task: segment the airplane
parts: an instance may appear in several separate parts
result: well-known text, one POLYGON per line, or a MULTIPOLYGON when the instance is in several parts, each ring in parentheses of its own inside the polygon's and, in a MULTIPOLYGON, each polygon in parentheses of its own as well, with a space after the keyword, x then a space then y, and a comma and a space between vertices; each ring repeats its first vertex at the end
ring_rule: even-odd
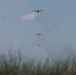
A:
POLYGON ((38 44, 38 46, 41 46, 41 44, 38 44))
POLYGON ((45 10, 33 10, 33 12, 37 12, 38 13, 43 11, 45 10))
POLYGON ((43 34, 37 34, 35 35, 41 36, 43 34))

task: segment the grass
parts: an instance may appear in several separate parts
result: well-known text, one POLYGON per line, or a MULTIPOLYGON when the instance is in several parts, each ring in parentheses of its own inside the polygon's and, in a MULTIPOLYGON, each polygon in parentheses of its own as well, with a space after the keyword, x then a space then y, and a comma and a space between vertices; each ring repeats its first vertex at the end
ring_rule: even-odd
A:
POLYGON ((18 54, 14 54, 13 52, 13 54, 9 53, 8 55, 0 55, 0 75, 76 75, 76 59, 74 58, 70 59, 70 58, 63 60, 58 60, 51 62, 50 63, 50 58, 47 58, 45 62, 46 63, 42 63, 42 61, 40 61, 36 62, 35 59, 30 59, 26 60, 26 58, 23 58, 20 53, 19 51, 18 54))

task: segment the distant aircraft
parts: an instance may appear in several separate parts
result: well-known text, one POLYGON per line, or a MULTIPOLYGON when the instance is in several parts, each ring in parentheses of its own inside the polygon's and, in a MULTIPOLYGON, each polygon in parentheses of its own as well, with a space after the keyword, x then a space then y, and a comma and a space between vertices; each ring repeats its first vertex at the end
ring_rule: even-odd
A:
POLYGON ((38 13, 43 11, 45 10, 33 10, 33 11, 38 13))
POLYGON ((37 34, 35 35, 41 36, 43 34, 37 34))
POLYGON ((38 44, 38 46, 41 46, 41 44, 38 44))

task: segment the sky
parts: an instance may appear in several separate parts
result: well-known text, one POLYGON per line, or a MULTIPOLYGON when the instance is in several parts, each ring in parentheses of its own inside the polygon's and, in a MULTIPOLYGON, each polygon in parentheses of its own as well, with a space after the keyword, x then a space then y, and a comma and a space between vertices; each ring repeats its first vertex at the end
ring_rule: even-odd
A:
POLYGON ((52 56, 53 55, 55 54, 60 57, 60 56, 75 55, 76 49, 76 15, 76 9, 75 11, 76 5, 76 0, 42 0, 0 0, 0 53, 4 53, 8 52, 9 49, 14 49, 16 51, 21 48, 21 51, 24 55, 29 56, 36 56, 40 58, 46 58, 48 55, 48 51, 46 50, 49 50, 49 54, 50 52, 52 56), (32 10, 40 10, 44 10, 44 11, 40 13, 33 12, 32 10), (39 33, 42 34, 41 36, 35 35, 39 33), (39 42, 40 44, 41 42, 41 46, 37 46, 39 42))

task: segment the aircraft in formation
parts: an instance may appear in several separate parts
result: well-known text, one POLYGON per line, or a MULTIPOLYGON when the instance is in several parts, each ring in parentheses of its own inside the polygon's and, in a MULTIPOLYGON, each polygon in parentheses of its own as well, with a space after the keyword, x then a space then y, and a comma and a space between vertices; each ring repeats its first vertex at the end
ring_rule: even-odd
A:
POLYGON ((33 10, 33 12, 35 12, 39 13, 45 10, 33 10))

